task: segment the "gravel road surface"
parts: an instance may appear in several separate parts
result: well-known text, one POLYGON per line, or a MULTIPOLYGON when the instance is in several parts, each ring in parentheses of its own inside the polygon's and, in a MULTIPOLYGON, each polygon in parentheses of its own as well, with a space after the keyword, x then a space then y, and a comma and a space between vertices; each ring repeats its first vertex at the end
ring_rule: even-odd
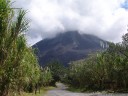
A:
POLYGON ((65 90, 67 87, 66 85, 65 87, 65 85, 61 83, 57 83, 56 86, 58 87, 52 90, 50 90, 43 96, 128 96, 128 94, 110 94, 96 93, 76 93, 65 90))

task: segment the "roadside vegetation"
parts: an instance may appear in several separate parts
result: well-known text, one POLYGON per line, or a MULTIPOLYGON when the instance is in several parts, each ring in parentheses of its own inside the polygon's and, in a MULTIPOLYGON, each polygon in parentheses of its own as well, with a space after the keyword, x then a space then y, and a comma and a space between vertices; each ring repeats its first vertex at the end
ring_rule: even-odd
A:
POLYGON ((128 92, 128 33, 127 33, 123 36, 122 37, 122 42, 120 43, 115 44, 113 43, 109 43, 109 49, 108 47, 105 51, 90 55, 87 59, 80 60, 78 61, 72 62, 69 68, 69 74, 67 75, 69 79, 68 78, 68 82, 73 88, 80 89, 83 91, 89 91, 87 90, 96 91, 101 91, 106 90, 110 92, 128 92))
POLYGON ((34 92, 28 93, 30 92, 22 92, 21 95, 18 96, 45 96, 45 95, 49 89, 50 90, 54 89, 54 87, 53 87, 42 87, 39 92, 39 89, 36 94, 34 92))
POLYGON ((40 68, 39 64, 38 63, 36 55, 34 54, 34 50, 30 47, 28 47, 26 42, 25 35, 28 29, 29 25, 29 21, 25 18, 26 13, 27 12, 23 10, 18 8, 13 8, 11 3, 10 0, 0 0, 0 96, 17 96, 18 93, 19 95, 23 92, 35 92, 41 88, 41 86, 46 86, 52 79, 52 77, 49 69, 47 68, 40 68))
POLYGON ((67 74, 67 69, 68 68, 64 67, 65 66, 58 61, 54 60, 50 62, 51 63, 46 64, 45 68, 49 68, 51 72, 52 78, 53 79, 50 83, 50 85, 55 86, 57 85, 55 85, 56 83, 57 82, 63 82, 64 83, 65 82, 65 78, 67 74))

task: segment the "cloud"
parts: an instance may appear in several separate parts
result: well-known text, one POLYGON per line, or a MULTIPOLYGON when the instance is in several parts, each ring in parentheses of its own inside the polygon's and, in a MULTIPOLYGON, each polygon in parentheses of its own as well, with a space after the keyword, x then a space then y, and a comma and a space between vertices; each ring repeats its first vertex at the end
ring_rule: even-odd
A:
POLYGON ((128 16, 127 5, 125 0, 17 0, 15 4, 15 6, 22 7, 29 10, 27 17, 31 19, 31 26, 27 36, 29 44, 33 44, 42 38, 42 39, 55 36, 56 34, 60 32, 64 32, 70 30, 77 30, 81 32, 82 33, 86 33, 93 34, 102 38, 106 40, 115 41, 113 42, 118 42, 121 40, 121 36, 125 33, 126 33, 126 28, 128 21, 128 16), (33 42, 35 39, 34 43, 33 42))

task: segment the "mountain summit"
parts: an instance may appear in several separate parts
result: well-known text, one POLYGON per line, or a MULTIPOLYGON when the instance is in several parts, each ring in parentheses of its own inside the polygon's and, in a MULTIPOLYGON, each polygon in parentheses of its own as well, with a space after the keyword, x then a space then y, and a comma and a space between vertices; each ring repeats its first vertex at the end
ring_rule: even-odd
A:
POLYGON ((103 50, 103 46, 107 44, 107 42, 95 36, 86 34, 80 34, 79 32, 75 31, 70 31, 68 32, 62 33, 57 35, 56 37, 49 39, 45 39, 37 43, 32 47, 35 48, 38 50, 37 55, 39 59, 39 64, 43 66, 44 65, 53 60, 57 60, 64 64, 66 67, 70 61, 72 61, 82 59, 88 56, 91 52, 95 52, 99 50, 103 50))

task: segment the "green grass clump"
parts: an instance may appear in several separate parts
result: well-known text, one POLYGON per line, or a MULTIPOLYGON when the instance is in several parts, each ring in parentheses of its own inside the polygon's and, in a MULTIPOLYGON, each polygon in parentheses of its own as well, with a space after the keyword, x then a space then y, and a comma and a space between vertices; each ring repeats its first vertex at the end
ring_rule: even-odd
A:
POLYGON ((42 87, 40 91, 40 94, 38 90, 36 94, 34 93, 30 93, 22 92, 21 96, 44 96, 48 90, 51 90, 55 88, 53 87, 42 87))

